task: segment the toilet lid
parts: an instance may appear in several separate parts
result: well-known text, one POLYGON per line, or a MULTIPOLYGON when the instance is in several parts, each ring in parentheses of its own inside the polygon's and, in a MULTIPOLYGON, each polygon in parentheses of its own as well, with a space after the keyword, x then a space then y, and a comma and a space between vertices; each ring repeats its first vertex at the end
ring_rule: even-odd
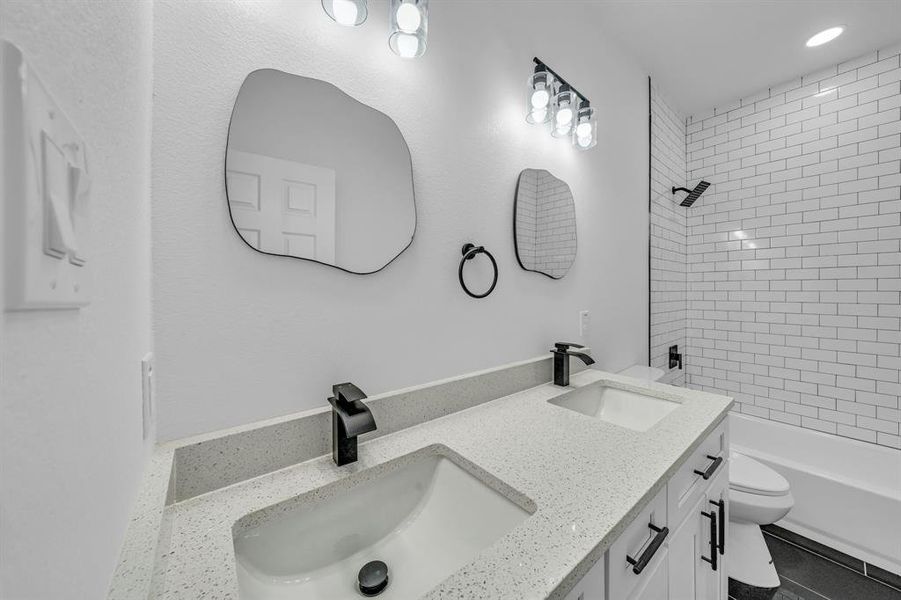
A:
POLYGON ((769 467, 749 457, 733 451, 731 455, 729 475, 729 484, 732 489, 754 494, 770 496, 779 496, 787 494, 790 488, 787 480, 781 475, 769 467))

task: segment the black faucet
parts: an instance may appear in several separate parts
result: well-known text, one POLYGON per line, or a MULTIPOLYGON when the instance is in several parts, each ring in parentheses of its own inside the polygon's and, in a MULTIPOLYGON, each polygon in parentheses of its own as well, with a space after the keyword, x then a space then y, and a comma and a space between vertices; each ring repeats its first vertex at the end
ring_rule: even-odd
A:
POLYGON ((571 355, 579 358, 587 365, 592 365, 595 361, 586 353, 570 351, 570 348, 585 348, 581 345, 572 343, 558 342, 550 352, 554 354, 554 384, 560 386, 569 386, 569 380, 570 370, 569 359, 571 355))
POLYGON ((357 386, 349 382, 333 385, 333 397, 327 398, 332 407, 333 460, 339 466, 357 461, 357 436, 376 430, 376 424, 370 409, 361 401, 367 397, 357 386))

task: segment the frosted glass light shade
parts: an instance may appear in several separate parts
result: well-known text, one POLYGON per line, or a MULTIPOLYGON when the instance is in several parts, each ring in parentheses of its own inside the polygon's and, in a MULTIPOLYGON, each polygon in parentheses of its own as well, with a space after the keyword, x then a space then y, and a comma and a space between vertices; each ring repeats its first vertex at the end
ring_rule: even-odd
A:
POLYGON ((389 7, 389 46, 394 53, 403 58, 413 58, 421 56, 425 53, 427 46, 428 18, 428 0, 390 0, 389 7))
POLYGON ((597 145, 597 121, 594 108, 590 107, 587 102, 583 102, 578 112, 577 121, 573 129, 573 145, 578 149, 583 150, 587 150, 597 145))
POLYGON ((328 16, 341 25, 350 26, 359 26, 367 19, 368 13, 367 0, 321 0, 322 7, 328 16))
POLYGON ((564 137, 569 137, 572 133, 576 119, 577 105, 576 107, 577 98, 576 94, 572 91, 568 85, 562 84, 555 98, 553 108, 553 116, 551 120, 552 132, 552 136, 559 138, 564 137))
POLYGON ((545 69, 539 66, 529 78, 527 85, 527 112, 526 121, 533 124, 547 123, 551 119, 552 113, 553 87, 553 76, 545 69))

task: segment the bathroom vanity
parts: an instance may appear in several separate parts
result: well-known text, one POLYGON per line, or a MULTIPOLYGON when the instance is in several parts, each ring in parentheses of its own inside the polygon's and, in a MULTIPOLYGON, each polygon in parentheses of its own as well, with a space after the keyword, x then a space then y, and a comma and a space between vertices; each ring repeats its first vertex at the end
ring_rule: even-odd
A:
POLYGON ((554 386, 548 357, 366 399, 380 429, 361 436, 357 461, 339 468, 331 458, 329 410, 316 411, 160 447, 148 487, 163 506, 148 501, 136 518, 109 598, 160 598, 182 600, 210 597, 246 600, 309 598, 343 600, 359 599, 364 577, 384 599, 441 598, 619 600, 662 598, 726 599, 728 444, 725 416, 732 399, 588 369, 572 375, 569 387, 554 386))
POLYGON ((726 567, 726 551, 728 532, 728 438, 725 419, 704 440, 611 546, 604 556, 565 596, 566 600, 601 600, 605 599, 654 600, 665 598, 677 600, 727 599, 728 573, 726 567))

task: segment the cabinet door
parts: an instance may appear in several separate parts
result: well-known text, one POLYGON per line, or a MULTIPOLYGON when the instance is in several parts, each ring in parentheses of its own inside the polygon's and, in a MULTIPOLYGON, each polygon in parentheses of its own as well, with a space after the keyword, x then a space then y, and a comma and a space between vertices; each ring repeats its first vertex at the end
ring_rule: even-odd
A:
POLYGON ((727 566, 729 522, 728 489, 728 466, 714 479, 707 493, 707 505, 705 509, 717 514, 717 528, 716 537, 718 557, 717 571, 713 571, 709 563, 703 563, 706 568, 706 593, 705 598, 709 600, 728 600, 728 570, 727 566))
POLYGON ((665 488, 649 503, 611 546, 607 553, 607 580, 609 600, 625 600, 632 597, 634 591, 644 584, 648 575, 655 567, 657 563, 663 561, 666 547, 666 540, 671 534, 670 530, 664 533, 664 528, 668 527, 665 488), (635 561, 643 564, 636 574, 635 569, 639 566, 635 561))
POLYGON ((669 563, 665 556, 656 565, 645 581, 629 600, 682 600, 675 596, 670 596, 668 592, 668 580, 667 576, 669 563))
POLYGON ((674 600, 696 600, 704 598, 704 591, 707 587, 706 578, 707 563, 701 560, 702 553, 708 551, 705 544, 706 518, 702 516, 703 505, 708 501, 703 494, 690 508, 689 515, 670 537, 668 544, 669 567, 668 572, 669 597, 674 600))

